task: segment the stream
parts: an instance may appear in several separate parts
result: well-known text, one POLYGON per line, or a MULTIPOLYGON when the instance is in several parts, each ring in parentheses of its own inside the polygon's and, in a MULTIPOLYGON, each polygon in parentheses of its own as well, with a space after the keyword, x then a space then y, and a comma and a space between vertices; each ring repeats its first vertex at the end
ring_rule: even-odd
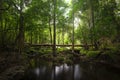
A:
POLYGON ((26 70, 25 75, 22 80, 120 80, 120 70, 113 68, 112 67, 101 64, 95 63, 81 62, 83 63, 78 63, 70 65, 64 64, 62 64, 58 66, 53 65, 53 63, 47 64, 40 64, 40 63, 31 67, 30 67, 26 70))

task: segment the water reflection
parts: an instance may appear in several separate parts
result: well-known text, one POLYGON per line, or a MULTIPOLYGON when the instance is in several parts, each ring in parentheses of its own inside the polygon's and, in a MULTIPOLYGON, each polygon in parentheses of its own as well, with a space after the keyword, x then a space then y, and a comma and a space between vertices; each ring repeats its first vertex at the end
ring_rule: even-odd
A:
POLYGON ((40 73, 40 69, 38 68, 35 69, 35 73, 38 77, 40 73))
POLYGON ((54 80, 79 80, 80 78, 81 73, 80 75, 81 70, 80 72, 80 66, 78 65, 73 65, 69 66, 66 64, 64 64, 60 66, 55 66, 55 73, 53 73, 54 75, 54 79, 52 78, 52 80, 56 79, 54 80))
POLYGON ((26 74, 23 80, 120 80, 120 73, 118 70, 117 72, 104 66, 103 68, 103 66, 94 64, 95 65, 91 64, 93 65, 89 64, 76 64, 72 65, 62 64, 64 65, 56 66, 53 65, 49 66, 42 66, 42 65, 38 67, 29 69, 26 73, 26 74))
POLYGON ((74 66, 76 67, 73 69, 75 69, 74 72, 74 80, 80 80, 80 78, 82 74, 82 72, 79 65, 78 64, 74 66))

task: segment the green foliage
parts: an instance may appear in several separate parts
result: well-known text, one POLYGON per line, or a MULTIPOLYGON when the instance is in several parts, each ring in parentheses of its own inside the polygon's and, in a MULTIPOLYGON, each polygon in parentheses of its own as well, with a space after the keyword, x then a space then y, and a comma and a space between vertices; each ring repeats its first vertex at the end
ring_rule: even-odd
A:
POLYGON ((65 57, 61 56, 57 58, 58 62, 61 63, 62 61, 62 64, 65 60, 65 57))
POLYGON ((83 50, 79 51, 82 53, 80 54, 85 54, 86 56, 91 58, 92 57, 96 57, 100 52, 101 51, 96 51, 88 50, 90 51, 83 50))
POLYGON ((86 55, 89 57, 95 57, 99 54, 97 53, 100 53, 100 51, 88 51, 86 55))
MULTIPOLYGON (((72 0, 71 4, 67 4, 64 0, 57 0, 56 5, 56 32, 56 40, 57 44, 70 44, 72 43, 73 15, 74 12, 74 18, 81 21, 75 22, 77 21, 74 21, 74 25, 78 24, 76 28, 75 26, 75 37, 74 35, 75 41, 73 41, 77 44, 94 44, 95 42, 99 42, 99 49, 103 49, 110 46, 113 46, 113 43, 118 42, 119 42, 120 27, 120 19, 119 10, 120 6, 119 1, 115 0, 88 0, 72 0), (100 40, 103 39, 104 41, 100 40), (107 38, 107 40, 104 39, 107 38)), ((23 0, 23 2, 20 1, 22 0, 1 0, 0 3, 0 46, 6 46, 10 45, 16 47, 17 43, 17 39, 21 40, 19 35, 21 26, 20 23, 20 17, 21 19, 20 13, 22 13, 23 21, 23 32, 25 39, 24 43, 25 42, 33 44, 52 44, 53 34, 53 19, 54 5, 52 0, 23 0)), ((51 53, 51 49, 49 50, 42 49, 37 51, 40 53, 51 53)), ((86 53, 84 50, 83 53, 85 53, 89 56, 93 55, 89 53, 93 53, 94 56, 94 52, 90 52, 86 53)), ((58 52, 67 49, 65 48, 58 48, 58 52)), ((31 51, 36 52, 36 51, 37 50, 31 49, 31 51)))

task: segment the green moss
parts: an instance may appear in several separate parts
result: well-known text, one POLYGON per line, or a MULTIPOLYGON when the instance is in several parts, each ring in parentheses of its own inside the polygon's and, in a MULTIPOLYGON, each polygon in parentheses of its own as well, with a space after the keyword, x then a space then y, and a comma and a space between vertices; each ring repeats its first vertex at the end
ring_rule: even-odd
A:
POLYGON ((120 59, 120 55, 119 57, 120 51, 118 47, 109 47, 109 50, 105 51, 104 50, 104 54, 106 54, 111 57, 112 60, 114 60, 114 62, 118 62, 120 59))
POLYGON ((90 50, 91 51, 84 50, 79 51, 82 53, 80 54, 83 54, 87 56, 88 57, 95 57, 97 55, 99 55, 97 54, 101 52, 100 51, 96 51, 90 50))
POLYGON ((85 54, 86 55, 88 51, 83 49, 80 51, 81 54, 85 54))
POLYGON ((94 57, 98 55, 99 52, 100 54, 100 51, 88 51, 87 54, 88 57, 94 57))

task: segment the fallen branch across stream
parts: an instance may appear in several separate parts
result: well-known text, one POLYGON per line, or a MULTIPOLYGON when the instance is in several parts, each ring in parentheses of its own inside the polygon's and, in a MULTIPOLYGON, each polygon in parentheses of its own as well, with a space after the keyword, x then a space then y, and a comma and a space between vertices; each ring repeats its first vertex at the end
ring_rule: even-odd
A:
MULTIPOLYGON (((50 44, 29 44, 30 46, 35 47, 39 46, 42 47, 40 46, 45 47, 52 47, 54 45, 50 44)), ((64 45, 60 44, 57 44, 56 47, 72 47, 72 44, 68 44, 64 45)), ((93 46, 91 44, 87 45, 81 45, 83 44, 80 45, 76 45, 75 43, 74 47, 82 47, 89 46, 93 46)), ((25 45, 27 45, 26 43, 25 45)))

